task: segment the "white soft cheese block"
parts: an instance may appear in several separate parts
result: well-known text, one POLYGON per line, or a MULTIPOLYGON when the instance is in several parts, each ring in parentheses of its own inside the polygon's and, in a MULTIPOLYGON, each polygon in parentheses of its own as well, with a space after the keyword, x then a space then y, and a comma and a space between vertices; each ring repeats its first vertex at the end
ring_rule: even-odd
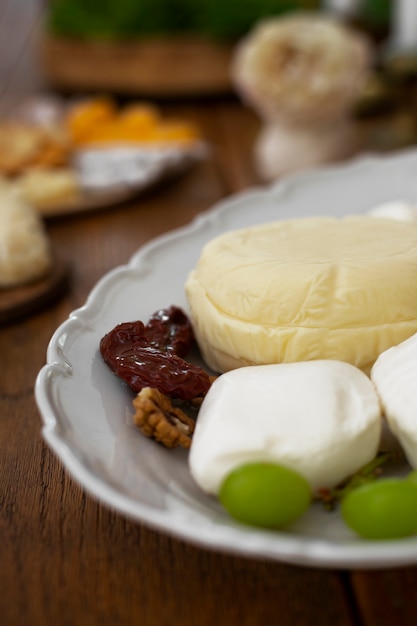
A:
POLYGON ((371 378, 379 394, 384 415, 392 432, 397 438, 409 462, 413 467, 417 469, 417 333, 397 346, 390 348, 378 357, 371 371, 371 378))
POLYGON ((208 493, 217 494, 222 482, 229 472, 241 465, 253 461, 268 461, 282 464, 299 472, 308 480, 313 490, 336 485, 374 457, 378 448, 381 431, 381 413, 378 397, 371 381, 362 371, 344 362, 322 360, 313 362, 243 367, 224 374, 216 379, 204 400, 200 410, 189 456, 190 471, 197 484, 208 493))
POLYGON ((229 232, 210 241, 203 249, 197 264, 188 277, 185 287, 196 337, 206 363, 214 370, 221 372, 245 365, 290 362, 318 359, 334 359, 349 362, 367 372, 380 353, 417 332, 417 225, 389 219, 377 219, 368 215, 342 218, 324 217, 292 219, 229 232))

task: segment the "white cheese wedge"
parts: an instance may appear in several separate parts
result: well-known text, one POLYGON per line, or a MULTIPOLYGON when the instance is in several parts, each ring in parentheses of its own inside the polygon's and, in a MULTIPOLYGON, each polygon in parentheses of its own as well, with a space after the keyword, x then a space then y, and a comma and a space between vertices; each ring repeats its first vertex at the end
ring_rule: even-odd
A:
POLYGON ((397 438, 409 462, 413 467, 417 469, 417 333, 404 342, 382 353, 376 361, 371 371, 371 378, 380 397, 383 412, 392 432, 397 438))
POLYGON ((214 370, 221 372, 245 365, 303 361, 317 359, 334 359, 348 362, 368 372, 379 354, 417 332, 417 225, 390 219, 377 219, 368 215, 339 218, 328 217, 302 218, 261 225, 226 233, 210 241, 203 250, 196 267, 189 275, 185 287, 196 337, 206 363, 214 370))
POLYGON ((224 374, 215 380, 201 406, 189 456, 190 471, 197 484, 208 493, 217 494, 222 482, 229 472, 241 465, 253 461, 267 461, 282 464, 297 471, 307 479, 313 490, 335 486, 373 458, 377 452, 381 431, 381 413, 378 397, 371 381, 362 371, 347 363, 323 360, 312 362, 244 367, 224 374))

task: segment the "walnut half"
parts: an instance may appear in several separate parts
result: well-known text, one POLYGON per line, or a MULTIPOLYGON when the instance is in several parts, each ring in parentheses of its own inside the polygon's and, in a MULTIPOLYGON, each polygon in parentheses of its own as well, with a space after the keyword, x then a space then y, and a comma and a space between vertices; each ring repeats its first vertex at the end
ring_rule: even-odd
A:
POLYGON ((179 446, 189 448, 191 444, 191 437, 194 430, 195 422, 185 412, 178 408, 173 406, 170 398, 161 393, 158 389, 151 387, 144 387, 137 395, 133 401, 135 412, 133 419, 134 423, 138 426, 144 435, 154 439, 166 447, 171 448, 179 446))

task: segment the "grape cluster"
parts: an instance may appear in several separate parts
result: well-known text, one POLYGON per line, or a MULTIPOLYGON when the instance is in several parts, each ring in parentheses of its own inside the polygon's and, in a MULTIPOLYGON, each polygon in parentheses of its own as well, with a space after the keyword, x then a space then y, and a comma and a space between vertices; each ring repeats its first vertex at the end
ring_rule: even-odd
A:
MULTIPOLYGON (((305 513, 313 500, 313 495, 306 479, 297 472, 278 464, 266 462, 253 462, 242 465, 227 475, 221 486, 219 493, 220 502, 232 517, 243 523, 264 528, 278 529, 289 525, 305 513)), ((347 492, 341 499, 340 508, 342 517, 347 526, 361 537, 374 540, 403 538, 417 533, 417 470, 413 470, 406 478, 381 478, 359 486, 347 492)))

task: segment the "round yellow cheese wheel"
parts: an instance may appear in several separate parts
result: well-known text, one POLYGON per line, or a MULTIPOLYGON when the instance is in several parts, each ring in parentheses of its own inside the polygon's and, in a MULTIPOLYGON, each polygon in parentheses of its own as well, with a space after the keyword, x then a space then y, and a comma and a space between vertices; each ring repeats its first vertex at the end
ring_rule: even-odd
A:
POLYGON ((348 216, 343 218, 324 217, 302 218, 265 224, 225 233, 209 242, 204 248, 196 267, 189 275, 185 287, 197 340, 207 365, 215 371, 222 372, 246 365, 301 361, 319 359, 335 359, 345 361, 367 371, 380 353, 417 332, 417 225, 367 216, 348 216))

